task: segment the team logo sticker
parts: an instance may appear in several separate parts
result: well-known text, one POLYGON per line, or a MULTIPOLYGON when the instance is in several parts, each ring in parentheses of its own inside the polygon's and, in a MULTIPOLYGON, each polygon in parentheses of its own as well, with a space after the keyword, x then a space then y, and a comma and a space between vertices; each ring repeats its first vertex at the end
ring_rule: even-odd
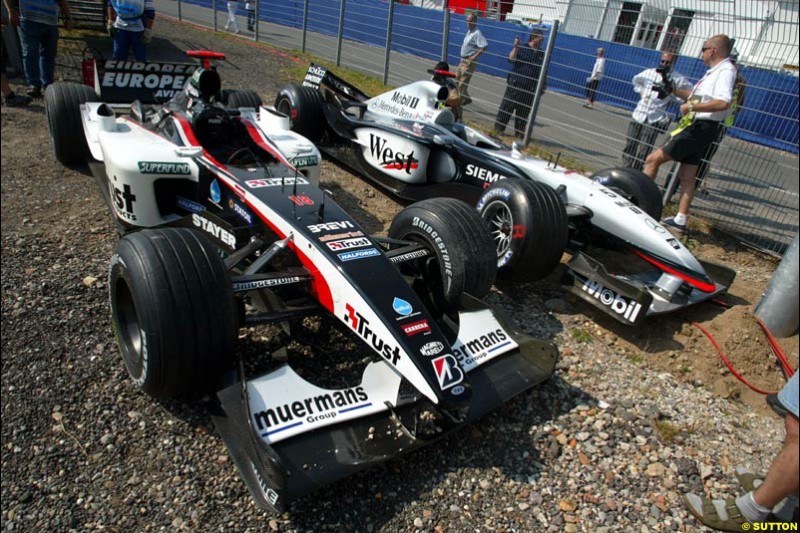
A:
POLYGON ((343 262, 362 259, 370 257, 379 256, 380 252, 374 248, 370 248, 370 249, 347 252, 338 254, 337 257, 343 262))
POLYGON ((411 315, 413 311, 412 305, 408 302, 400 298, 394 297, 392 305, 393 309, 397 314, 401 316, 406 317, 411 315))
POLYGON ((427 320, 421 320, 413 323, 405 324, 401 327, 407 336, 411 337, 420 333, 429 334, 431 330, 427 320))
POLYGON ((446 390, 455 386, 463 381, 464 375, 456 359, 453 355, 447 354, 434 359, 432 362, 438 381, 441 390, 446 390))
POLYGON ((438 354, 443 351, 444 347, 443 343, 437 341, 433 341, 427 343, 420 348, 420 353, 425 356, 433 356, 438 354))
POLYGON ((221 200, 221 190, 218 182, 215 178, 210 185, 210 198, 215 204, 219 204, 221 200))

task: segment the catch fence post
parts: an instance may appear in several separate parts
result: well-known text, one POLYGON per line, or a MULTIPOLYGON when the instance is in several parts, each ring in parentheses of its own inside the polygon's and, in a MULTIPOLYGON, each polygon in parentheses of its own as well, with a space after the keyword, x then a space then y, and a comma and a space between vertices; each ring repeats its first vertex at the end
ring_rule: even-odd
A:
POLYGON ((523 140, 523 145, 526 146, 529 144, 538 110, 543 88, 545 84, 554 45, 558 32, 559 24, 559 20, 554 20, 552 26, 539 77, 536 84, 534 96, 529 115, 523 140))
POLYGON ((177 0, 178 17, 179 18, 177 19, 182 21, 182 9, 181 0, 177 0))
POLYGON ((340 67, 341 61, 341 55, 343 36, 344 24, 345 16, 345 12, 346 0, 340 0, 340 10, 338 32, 337 42, 336 57, 336 65, 340 67))
POLYGON ((218 31, 217 14, 217 4, 216 0, 212 0, 213 22, 213 29, 215 32, 218 31))
POLYGON ((386 42, 384 63, 383 82, 384 86, 388 84, 389 68, 391 51, 392 33, 395 0, 389 0, 389 9, 386 36, 386 42))
POLYGON ((260 0, 255 0, 255 10, 254 14, 255 18, 254 25, 254 41, 258 42, 259 38, 259 30, 260 10, 259 8, 260 4, 260 0))
POLYGON ((449 0, 445 0, 443 8, 443 27, 442 42, 441 61, 447 61, 448 53, 449 38, 450 24, 450 19, 449 0))
POLYGON ((301 47, 301 51, 306 53, 306 44, 307 34, 308 18, 309 0, 304 0, 303 16, 302 25, 301 47))

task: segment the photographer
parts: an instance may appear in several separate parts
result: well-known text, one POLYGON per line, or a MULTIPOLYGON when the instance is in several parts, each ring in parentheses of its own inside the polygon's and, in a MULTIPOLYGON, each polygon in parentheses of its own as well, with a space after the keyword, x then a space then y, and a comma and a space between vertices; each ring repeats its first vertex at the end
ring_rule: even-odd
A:
POLYGON ((675 88, 682 89, 691 89, 691 84, 683 75, 672 71, 676 57, 668 52, 661 55, 661 61, 658 67, 645 70, 636 75, 632 80, 634 91, 641 96, 632 116, 627 132, 627 141, 622 156, 625 166, 642 171, 645 159, 653 148, 658 135, 666 131, 671 121, 668 109, 670 104, 679 101, 672 93, 675 88))

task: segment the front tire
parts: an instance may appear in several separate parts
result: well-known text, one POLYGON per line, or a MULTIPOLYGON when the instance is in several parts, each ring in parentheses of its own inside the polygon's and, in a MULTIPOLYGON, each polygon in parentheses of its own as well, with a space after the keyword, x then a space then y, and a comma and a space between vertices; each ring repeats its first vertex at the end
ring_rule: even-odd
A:
POLYGON ((81 117, 80 105, 87 102, 98 102, 99 98, 93 89, 87 86, 70 82, 57 82, 47 87, 44 96, 47 120, 55 154, 58 161, 65 165, 78 165, 85 164, 91 155, 86 139, 81 117))
POLYGON ((616 167, 598 171, 592 175, 591 179, 613 190, 631 202, 657 221, 661 219, 663 208, 663 204, 660 191, 654 180, 639 170, 623 167, 616 167))
POLYGON ((508 278, 518 281, 533 281, 543 278, 553 271, 560 261, 566 246, 568 234, 568 220, 565 206, 559 195, 550 187, 541 183, 523 179, 503 179, 494 183, 483 193, 476 206, 482 218, 489 226, 494 245, 499 277, 508 278))
POLYGON ((307 138, 312 142, 318 142, 322 137, 326 129, 326 120, 323 108, 324 103, 320 91, 315 89, 297 84, 291 84, 282 88, 275 99, 275 109, 279 112, 289 116, 292 126, 292 130, 307 138))
POLYGON ((231 285, 218 251, 199 233, 182 227, 144 230, 129 234, 121 239, 112 258, 109 273, 109 283, 112 323, 127 371, 137 385, 150 395, 157 398, 172 398, 206 392, 232 363, 238 329, 237 312, 231 285))
POLYGON ((407 207, 396 216, 391 225, 388 234, 390 238, 421 243, 431 252, 431 256, 415 261, 411 268, 421 275, 424 286, 416 289, 428 291, 430 303, 439 311, 445 313, 458 309, 463 292, 479 298, 485 296, 493 285, 496 272, 494 257, 494 247, 486 227, 476 212, 465 203, 451 198, 435 198, 418 202, 407 207))

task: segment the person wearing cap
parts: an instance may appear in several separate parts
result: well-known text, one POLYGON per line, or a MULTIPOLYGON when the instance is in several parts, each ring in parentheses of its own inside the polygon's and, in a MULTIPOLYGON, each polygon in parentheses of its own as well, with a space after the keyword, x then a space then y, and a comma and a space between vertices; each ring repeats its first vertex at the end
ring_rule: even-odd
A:
POLYGON ((681 163, 678 173, 681 190, 678 211, 675 216, 661 222, 669 231, 681 237, 687 230, 688 215, 695 191, 698 167, 709 146, 717 138, 720 124, 728 117, 733 99, 733 91, 737 73, 736 68, 730 61, 731 41, 728 36, 720 34, 711 37, 704 42, 701 51, 703 61, 708 67, 707 71, 691 90, 674 88, 674 93, 687 103, 680 106, 682 116, 676 129, 669 133, 670 137, 664 146, 650 153, 645 160, 644 173, 656 180, 660 166, 669 161, 676 161, 681 163))
POLYGON ((458 90, 462 100, 460 105, 467 105, 471 103, 473 99, 469 96, 468 89, 471 78, 476 68, 478 59, 488 47, 488 43, 477 26, 477 17, 473 12, 466 16, 467 28, 468 28, 461 47, 460 56, 461 59, 457 71, 458 90))
MULTIPOLYGON (((509 54, 508 59, 512 66, 507 78, 507 86, 494 125, 494 132, 498 135, 502 135, 512 114, 515 114, 515 135, 520 138, 524 137, 527 121, 535 94, 538 89, 544 57, 541 47, 544 38, 542 30, 534 30, 529 36, 527 45, 522 46, 520 37, 515 37, 514 44, 509 54)), ((542 92, 546 86, 542 85, 542 92)))
POLYGON ((461 99, 458 90, 457 82, 455 80, 455 74, 450 72, 449 64, 444 61, 439 61, 433 69, 426 71, 433 76, 431 80, 440 85, 448 88, 449 92, 448 98, 444 103, 444 105, 451 108, 456 120, 460 121, 462 117, 461 99))

